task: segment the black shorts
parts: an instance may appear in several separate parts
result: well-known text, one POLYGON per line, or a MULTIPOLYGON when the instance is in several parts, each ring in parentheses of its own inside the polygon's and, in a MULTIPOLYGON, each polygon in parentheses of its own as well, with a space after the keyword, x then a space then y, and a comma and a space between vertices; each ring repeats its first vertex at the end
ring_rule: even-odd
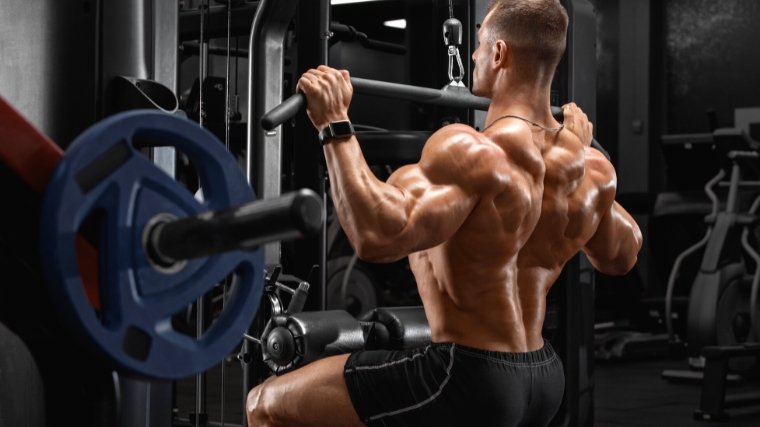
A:
POLYGON ((547 341, 542 349, 526 353, 505 353, 472 348, 450 343, 434 343, 422 348, 402 351, 360 351, 349 356, 344 369, 344 376, 353 405, 361 420, 368 426, 437 426, 547 426, 559 408, 564 390, 564 377, 562 363, 547 341))

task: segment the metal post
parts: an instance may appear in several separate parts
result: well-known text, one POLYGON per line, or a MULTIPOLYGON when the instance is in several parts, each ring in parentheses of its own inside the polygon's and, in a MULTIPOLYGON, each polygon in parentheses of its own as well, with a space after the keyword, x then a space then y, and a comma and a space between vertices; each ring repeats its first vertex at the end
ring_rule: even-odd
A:
MULTIPOLYGON (((196 376, 196 400, 195 423, 195 427, 205 426, 207 421, 206 416, 206 372, 202 372, 196 376)), ((201 296, 197 301, 197 308, 196 312, 197 317, 196 321, 197 321, 196 335, 199 340, 202 336, 205 329, 206 314, 205 305, 205 296, 201 296)))
MULTIPOLYGON (((177 93, 178 36, 179 14, 179 3, 175 0, 153 0, 153 33, 152 48, 153 52, 152 71, 152 79, 177 93)), ((171 176, 175 177, 176 159, 175 147, 153 147, 153 163, 171 176)))
POLYGON ((702 389, 700 407, 694 414, 696 419, 712 420, 717 421, 727 418, 727 415, 724 410, 726 383, 726 375, 728 371, 728 358, 723 356, 715 358, 707 358, 705 366, 703 385, 702 389))
MULTIPOLYGON (((279 196, 281 191, 281 170, 282 132, 281 128, 266 132, 259 125, 261 116, 282 102, 283 90, 283 61, 284 39, 289 24, 295 14, 298 0, 262 0, 253 21, 249 44, 249 87, 248 134, 247 147, 248 159, 246 172, 249 182, 254 188, 258 198, 263 199, 279 196)), ((266 264, 277 264, 280 260, 280 243, 272 243, 262 247, 266 264)))
MULTIPOLYGON (((259 4, 251 29, 249 44, 249 97, 247 143, 247 158, 246 175, 250 185, 254 188, 259 199, 264 199, 279 196, 281 192, 282 132, 281 127, 267 132, 260 127, 260 117, 283 101, 283 60, 284 42, 288 27, 296 12, 298 0, 262 0, 259 4)), ((264 367, 258 354, 260 348, 245 340, 243 346, 243 353, 251 356, 251 363, 243 363, 243 413, 246 414, 246 402, 248 392, 257 385, 264 367)), ((265 263, 277 265, 280 261, 280 244, 276 242, 262 247, 265 263)), ((259 310, 259 315, 249 329, 249 334, 258 336, 262 320, 262 314, 259 310)), ((247 426, 247 419, 244 414, 242 426, 247 426)))
MULTIPOLYGON (((329 186, 329 178, 326 167, 320 164, 318 171, 321 180, 319 190, 322 197, 324 210, 322 230, 320 238, 319 255, 320 268, 319 268, 321 288, 320 297, 322 310, 327 307, 327 219, 326 210, 328 206, 327 193, 329 186)), ((329 65, 329 39, 333 36, 330 30, 331 16, 331 4, 330 0, 321 0, 320 5, 320 55, 322 64, 329 65)))
POLYGON ((618 133, 619 137, 618 148, 619 158, 628 160, 617 165, 618 185, 618 192, 647 192, 650 186, 649 179, 649 93, 650 85, 649 81, 650 41, 650 0, 620 0, 619 59, 619 108, 618 133))

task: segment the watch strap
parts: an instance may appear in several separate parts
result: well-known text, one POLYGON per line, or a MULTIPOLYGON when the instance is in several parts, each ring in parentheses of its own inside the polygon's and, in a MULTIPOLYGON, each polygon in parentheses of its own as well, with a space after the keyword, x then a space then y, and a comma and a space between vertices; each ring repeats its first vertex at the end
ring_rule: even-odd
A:
POLYGON ((355 131, 350 121, 344 120, 329 123, 327 127, 320 131, 318 137, 321 144, 324 145, 329 139, 334 138, 342 138, 351 136, 355 135, 355 131))

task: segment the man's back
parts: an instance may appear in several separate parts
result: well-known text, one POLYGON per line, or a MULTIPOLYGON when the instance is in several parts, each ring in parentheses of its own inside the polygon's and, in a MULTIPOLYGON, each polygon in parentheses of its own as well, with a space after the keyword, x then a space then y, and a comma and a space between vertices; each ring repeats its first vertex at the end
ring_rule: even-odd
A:
MULTIPOLYGON (((499 351, 522 352, 534 350, 542 347, 541 331, 545 310, 545 296, 564 265, 594 235, 603 211, 608 208, 614 197, 614 172, 608 162, 595 150, 585 148, 579 139, 569 131, 549 132, 531 126, 519 119, 508 118, 481 136, 472 135, 474 145, 489 147, 476 155, 499 156, 501 160, 491 176, 481 177, 485 181, 477 204, 455 234, 441 245, 411 255, 410 260, 436 341, 450 341, 474 347, 499 351)), ((458 160, 468 163, 467 156, 461 155, 458 160)))

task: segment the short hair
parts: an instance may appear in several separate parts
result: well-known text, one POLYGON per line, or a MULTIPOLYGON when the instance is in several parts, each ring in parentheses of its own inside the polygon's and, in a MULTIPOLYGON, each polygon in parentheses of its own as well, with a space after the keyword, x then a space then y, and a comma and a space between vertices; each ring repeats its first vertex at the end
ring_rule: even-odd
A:
POLYGON ((553 74, 566 48, 566 39, 569 18, 563 6, 556 0, 491 0, 487 11, 492 12, 489 24, 489 42, 493 43, 500 38, 511 46, 516 67, 521 73, 538 74, 548 78, 553 74))

